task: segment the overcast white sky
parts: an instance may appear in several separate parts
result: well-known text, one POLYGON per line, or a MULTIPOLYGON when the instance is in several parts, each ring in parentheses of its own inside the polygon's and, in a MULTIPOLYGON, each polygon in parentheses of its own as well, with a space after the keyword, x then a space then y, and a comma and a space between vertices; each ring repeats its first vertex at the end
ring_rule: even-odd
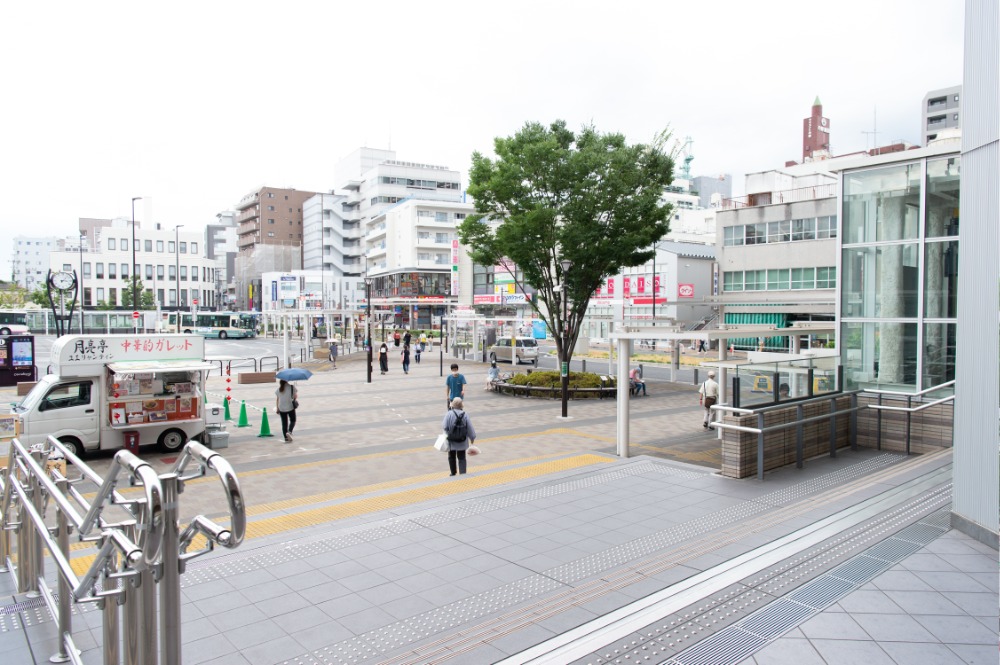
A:
POLYGON ((740 192, 744 173, 775 168, 801 156, 801 122, 818 94, 831 121, 833 152, 839 154, 870 147, 876 107, 879 145, 900 139, 919 144, 920 106, 926 91, 962 83, 962 0, 714 1, 523 1, 239 2, 17 2, 4 7, 4 39, 0 40, 4 93, 0 113, 0 179, 6 190, 0 213, 0 275, 9 279, 13 234, 75 236, 79 217, 129 216, 132 196, 146 196, 153 205, 137 207, 137 220, 201 227, 261 184, 319 191, 334 189, 333 164, 360 146, 393 148, 399 159, 450 166, 466 175, 472 151, 491 152, 493 137, 511 135, 527 121, 566 120, 573 129, 590 122, 603 132, 623 132, 631 142, 647 142, 664 126, 693 139, 693 175, 732 174, 740 192))

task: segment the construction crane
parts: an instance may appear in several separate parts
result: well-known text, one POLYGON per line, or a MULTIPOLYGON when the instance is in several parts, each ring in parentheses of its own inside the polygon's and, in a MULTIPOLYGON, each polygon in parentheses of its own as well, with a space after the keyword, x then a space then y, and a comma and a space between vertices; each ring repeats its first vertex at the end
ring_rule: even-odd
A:
POLYGON ((686 136, 682 145, 679 139, 675 141, 673 153, 675 160, 683 156, 683 163, 679 170, 679 177, 687 180, 691 180, 690 169, 690 165, 694 158, 692 151, 693 140, 690 136, 686 136))

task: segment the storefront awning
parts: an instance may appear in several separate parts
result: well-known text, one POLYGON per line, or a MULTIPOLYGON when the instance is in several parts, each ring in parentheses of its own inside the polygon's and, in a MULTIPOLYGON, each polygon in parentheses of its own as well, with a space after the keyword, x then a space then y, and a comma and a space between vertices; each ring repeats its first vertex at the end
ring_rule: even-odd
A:
POLYGON ((216 367, 212 363, 190 360, 167 360, 120 362, 111 363, 107 366, 115 373, 133 373, 174 371, 178 372, 189 371, 210 371, 216 367))

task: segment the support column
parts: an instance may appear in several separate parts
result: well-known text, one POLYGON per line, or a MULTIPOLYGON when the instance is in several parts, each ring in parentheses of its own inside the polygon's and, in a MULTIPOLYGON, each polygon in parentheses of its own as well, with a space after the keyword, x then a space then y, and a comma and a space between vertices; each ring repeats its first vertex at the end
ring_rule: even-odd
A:
POLYGON ((629 458, 629 380, 628 376, 629 370, 629 363, 632 350, 632 340, 619 338, 615 344, 618 354, 616 382, 617 394, 616 412, 617 416, 617 454, 624 459, 629 458))

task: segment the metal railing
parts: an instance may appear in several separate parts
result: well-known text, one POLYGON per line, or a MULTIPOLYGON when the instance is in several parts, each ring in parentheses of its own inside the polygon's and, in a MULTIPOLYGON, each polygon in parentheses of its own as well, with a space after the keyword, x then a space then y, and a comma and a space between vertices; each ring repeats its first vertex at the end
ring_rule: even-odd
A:
POLYGON ((850 414, 848 437, 853 451, 857 449, 857 426, 856 413, 860 408, 857 403, 857 392, 827 395, 797 401, 793 403, 778 404, 756 409, 746 409, 735 406, 723 405, 713 405, 710 410, 738 415, 755 415, 757 419, 757 427, 749 427, 721 422, 715 422, 714 413, 708 426, 718 429, 752 433, 757 435, 757 479, 764 480, 764 455, 766 433, 796 428, 796 468, 803 468, 804 446, 804 424, 822 420, 829 420, 829 457, 836 458, 837 438, 837 415, 850 414), (786 409, 794 405, 796 409, 796 418, 793 422, 764 426, 765 414, 771 411, 786 409), (825 401, 829 403, 829 412, 807 418, 803 414, 806 405, 825 401), (837 400, 844 397, 850 397, 850 406, 842 409, 837 406, 837 400))
POLYGON ((914 398, 919 398, 925 395, 945 389, 955 384, 955 379, 916 393, 909 393, 897 391, 866 389, 863 392, 877 395, 877 404, 867 406, 877 411, 876 444, 877 449, 881 451, 882 439, 882 411, 904 412, 906 416, 905 421, 905 443, 907 456, 911 453, 910 446, 912 419, 912 414, 954 400, 954 394, 914 407, 912 403, 914 398), (887 406, 882 403, 884 397, 906 399, 906 407, 887 406))
POLYGON ((187 561, 213 550, 216 544, 235 549, 245 537, 246 519, 242 492, 233 468, 224 458, 197 442, 188 442, 171 471, 159 476, 151 466, 126 450, 117 452, 104 479, 51 435, 46 442, 28 449, 16 438, 11 444, 6 469, 0 472, 0 571, 9 572, 18 592, 26 592, 29 597, 41 596, 58 623, 58 652, 49 659, 53 662, 83 663, 72 636, 72 603, 95 603, 103 612, 103 664, 118 665, 120 640, 127 665, 157 665, 157 644, 162 665, 181 665, 180 576, 187 561), (178 523, 178 499, 185 481, 205 475, 211 469, 221 478, 230 514, 230 525, 226 528, 199 514, 181 532, 178 523), (78 576, 70 560, 70 535, 80 542, 93 543, 99 550, 82 576, 78 576), (51 453, 60 453, 81 475, 69 480, 56 465, 46 470, 46 461, 51 453), (58 580, 58 599, 51 592, 45 578, 45 550, 55 564, 58 580), (123 475, 142 488, 142 497, 129 500, 116 490, 123 475), (88 501, 78 486, 86 481, 99 487, 92 501, 88 501), (105 514, 112 505, 124 511, 124 519, 112 520, 105 514), (187 552, 199 534, 207 540, 201 549, 187 552), (45 522, 48 508, 55 510, 54 527, 45 522))

